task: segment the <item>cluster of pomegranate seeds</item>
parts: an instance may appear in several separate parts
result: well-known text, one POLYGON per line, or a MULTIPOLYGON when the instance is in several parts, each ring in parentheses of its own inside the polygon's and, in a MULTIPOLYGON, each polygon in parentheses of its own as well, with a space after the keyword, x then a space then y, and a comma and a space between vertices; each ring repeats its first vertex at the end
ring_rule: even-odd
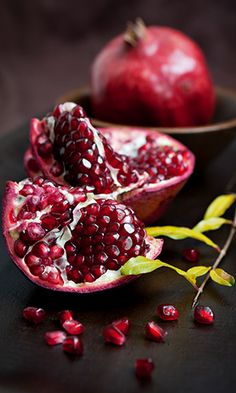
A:
POLYGON ((183 257, 186 261, 195 263, 196 261, 197 263, 200 257, 200 253, 197 249, 189 248, 184 250, 183 251, 183 257))
POLYGON ((41 308, 33 307, 26 307, 23 311, 23 318, 29 322, 33 324, 41 324, 44 320, 46 315, 45 311, 41 308))
POLYGON ((107 343, 111 343, 115 345, 120 346, 124 345, 126 340, 125 335, 117 328, 113 325, 112 324, 107 326, 103 329, 103 337, 105 342, 107 343))
POLYGON ((123 317, 125 318, 122 318, 118 320, 113 321, 112 324, 115 328, 119 330, 125 335, 127 335, 129 331, 130 327, 130 322, 128 318, 127 317, 123 317))
POLYGON ((144 358, 146 359, 137 359, 135 363, 135 373, 138 379, 150 379, 153 371, 155 367, 154 363, 153 363, 152 359, 148 358, 144 358))
POLYGON ((85 329, 84 328, 83 324, 78 321, 71 319, 69 320, 65 320, 63 324, 64 325, 62 325, 66 332, 72 335, 79 335, 83 333, 85 329))
POLYGON ((58 331, 54 331, 46 332, 44 337, 46 342, 49 346, 54 346, 63 343, 67 336, 65 332, 64 331, 56 330, 58 331))
POLYGON ((164 342, 167 335, 167 332, 162 329, 158 324, 153 321, 151 321, 147 323, 145 327, 145 334, 148 339, 152 341, 159 342, 164 342))
POLYGON ((157 307, 157 314, 159 318, 165 321, 171 321, 178 320, 179 316, 179 312, 177 308, 173 305, 167 304, 162 304, 157 307))
POLYGON ((73 314, 71 310, 63 310, 58 313, 58 318, 62 326, 65 321, 73 320, 74 318, 73 319, 73 314))
POLYGON ((148 182, 150 183, 160 181, 167 180, 175 176, 179 176, 183 174, 187 169, 188 163, 187 159, 189 154, 187 150, 183 150, 177 149, 167 145, 157 146, 154 136, 146 136, 146 143, 141 146, 138 150, 137 157, 133 158, 133 165, 139 173, 146 172, 149 174, 148 182))
POLYGON ((66 337, 62 344, 64 352, 74 355, 82 355, 83 353, 83 346, 82 342, 78 337, 74 336, 69 336, 67 337, 66 337))
POLYGON ((132 257, 140 255, 145 255, 148 250, 145 240, 145 231, 143 223, 137 219, 132 210, 124 205, 112 200, 99 200, 80 210, 80 218, 78 223, 72 233, 72 238, 65 245, 65 247, 69 264, 66 269, 68 280, 72 280, 76 283, 89 282, 93 282, 108 270, 118 270, 126 261, 132 257))
POLYGON ((199 323, 202 324, 209 325, 213 324, 214 320, 214 314, 212 310, 209 306, 207 306, 199 305, 195 307, 194 312, 194 320, 199 323))
POLYGON ((125 317, 114 321, 103 329, 103 337, 105 342, 115 344, 113 345, 121 346, 125 344, 126 338, 125 336, 129 333, 130 323, 127 317, 125 317))

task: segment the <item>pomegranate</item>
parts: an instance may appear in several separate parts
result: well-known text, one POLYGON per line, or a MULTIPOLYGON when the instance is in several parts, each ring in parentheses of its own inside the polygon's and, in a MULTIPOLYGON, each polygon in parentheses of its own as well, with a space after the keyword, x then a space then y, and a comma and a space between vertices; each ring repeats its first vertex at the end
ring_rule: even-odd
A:
POLYGON ((124 335, 128 335, 128 334, 130 327, 130 322, 128 318, 126 317, 123 318, 118 320, 116 320, 112 322, 112 326, 113 326, 117 329, 121 331, 124 335))
POLYGON ((83 333, 85 329, 82 323, 79 322, 75 320, 65 320, 62 326, 66 331, 68 333, 72 335, 79 335, 83 333))
POLYGON ((212 310, 209 306, 199 305, 195 307, 194 312, 194 320, 199 323, 201 324, 210 325, 214 323, 214 318, 215 318, 214 314, 212 310))
MULTIPOLYGON (((92 292, 114 287, 133 280, 136 276, 121 276, 120 267, 133 256, 143 255, 153 259, 161 252, 163 240, 148 237, 143 224, 135 215, 132 209, 111 198, 111 195, 95 195, 91 193, 85 193, 83 189, 56 185, 50 181, 39 177, 34 180, 28 179, 19 182, 8 182, 6 188, 3 221, 3 229, 10 255, 16 264, 31 281, 46 288, 62 291, 77 292, 92 292)), ((65 313, 60 317, 61 321, 66 318, 65 313)))
POLYGON ((199 250, 192 248, 187 248, 189 249, 184 249, 183 252, 183 258, 188 262, 190 262, 194 263, 198 262, 200 257, 200 253, 199 250))
POLYGON ((161 319, 165 321, 174 321, 179 319, 179 311, 176 307, 176 306, 168 304, 162 304, 157 307, 157 314, 159 317, 161 319))
POLYGON ((93 127, 80 106, 72 103, 57 105, 53 112, 40 121, 36 119, 32 119, 31 130, 31 151, 26 152, 25 163, 29 176, 34 177, 34 168, 38 176, 38 169, 47 178, 60 185, 80 187, 86 192, 92 192, 96 194, 112 194, 113 198, 122 201, 133 209, 138 217, 146 223, 154 222, 165 210, 171 201, 185 183, 192 172, 194 167, 194 158, 191 152, 180 143, 168 136, 146 130, 126 128, 103 129, 98 130, 93 127), (36 169, 32 164, 32 154, 37 164, 36 169))
POLYGON ((41 324, 44 320, 46 316, 46 315, 45 311, 41 308, 33 307, 25 307, 23 311, 23 318, 29 322, 36 325, 39 324, 41 324))
POLYGON ((44 338, 46 343, 50 346, 54 346, 63 343, 67 336, 65 332, 58 330, 56 331, 52 331, 46 332, 44 338))
POLYGON ((151 126, 176 127, 195 126, 207 123, 212 117, 215 107, 215 93, 209 72, 202 51, 195 42, 181 32, 168 27, 153 26, 147 27, 138 19, 135 24, 129 24, 126 33, 118 36, 109 42, 96 57, 92 65, 91 76, 91 96, 92 112, 94 116, 102 120, 118 123, 151 126))
POLYGON ((68 336, 68 337, 64 339, 63 344, 62 343, 63 347, 64 352, 65 352, 72 355, 80 355, 80 357, 83 353, 83 346, 82 342, 78 337, 74 336, 68 336))
POLYGON ((149 340, 157 342, 164 342, 167 335, 167 332, 162 329, 158 324, 153 321, 149 322, 145 325, 145 335, 149 340))
POLYGON ((118 346, 122 346, 125 344, 126 338, 122 331, 118 329, 118 328, 111 324, 111 325, 106 326, 103 330, 103 337, 105 342, 107 343, 111 343, 118 346))

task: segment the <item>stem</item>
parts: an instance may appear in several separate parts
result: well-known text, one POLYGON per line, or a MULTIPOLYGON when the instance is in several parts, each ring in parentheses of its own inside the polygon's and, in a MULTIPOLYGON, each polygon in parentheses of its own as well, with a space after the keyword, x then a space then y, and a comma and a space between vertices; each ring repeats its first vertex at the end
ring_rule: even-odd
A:
MULTIPOLYGON (((213 270, 217 268, 222 260, 226 254, 229 247, 232 241, 236 231, 236 210, 235 208, 234 217, 234 218, 232 222, 232 226, 227 239, 224 245, 214 263, 211 270, 213 270)), ((197 293, 193 300, 192 307, 193 309, 197 304, 199 299, 210 277, 210 273, 209 272, 199 288, 198 289, 197 293)))
POLYGON ((127 29, 123 36, 124 38, 125 43, 135 48, 139 41, 139 40, 143 38, 145 34, 146 28, 144 23, 142 19, 141 18, 137 18, 135 22, 136 23, 128 22, 127 27, 127 29))

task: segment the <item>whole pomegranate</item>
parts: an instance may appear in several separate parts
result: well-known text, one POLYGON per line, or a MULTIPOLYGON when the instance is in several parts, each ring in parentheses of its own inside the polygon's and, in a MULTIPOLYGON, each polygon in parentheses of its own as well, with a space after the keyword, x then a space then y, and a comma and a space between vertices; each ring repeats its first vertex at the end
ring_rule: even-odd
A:
POLYGON ((93 115, 99 119, 117 123, 171 127, 197 126, 209 122, 212 117, 215 106, 215 95, 213 86, 203 53, 196 43, 182 33, 169 27, 158 27, 154 26, 146 27, 141 20, 137 20, 135 24, 129 24, 126 33, 115 38, 106 45, 96 57, 91 69, 91 102, 93 115))

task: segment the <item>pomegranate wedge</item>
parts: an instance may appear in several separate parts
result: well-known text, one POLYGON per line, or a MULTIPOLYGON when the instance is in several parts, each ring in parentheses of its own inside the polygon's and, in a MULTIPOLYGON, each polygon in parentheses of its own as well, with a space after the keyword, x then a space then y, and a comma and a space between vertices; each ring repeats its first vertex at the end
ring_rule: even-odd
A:
POLYGON ((25 157, 25 166, 29 176, 34 177, 34 172, 38 175, 38 170, 47 178, 58 184, 83 188, 87 192, 92 192, 96 194, 112 194, 113 198, 123 202, 134 210, 138 218, 148 224, 156 221, 159 216, 163 214, 171 201, 183 186, 193 171, 194 167, 194 156, 186 147, 169 136, 143 129, 129 128, 113 128, 97 130, 93 127, 80 106, 73 103, 65 103, 55 107, 54 111, 41 120, 33 119, 31 123, 30 140, 32 144, 25 157))
POLYGON ((50 181, 39 177, 34 180, 28 179, 19 182, 8 182, 6 188, 3 221, 4 234, 10 255, 16 264, 30 280, 39 285, 53 290, 73 292, 90 292, 99 291, 121 285, 134 279, 134 276, 122 276, 120 272, 121 266, 132 257, 142 255, 155 259, 162 249, 162 240, 155 239, 147 236, 144 225, 136 216, 131 208, 111 198, 111 195, 95 195, 91 193, 85 193, 84 189, 56 185, 50 181))

